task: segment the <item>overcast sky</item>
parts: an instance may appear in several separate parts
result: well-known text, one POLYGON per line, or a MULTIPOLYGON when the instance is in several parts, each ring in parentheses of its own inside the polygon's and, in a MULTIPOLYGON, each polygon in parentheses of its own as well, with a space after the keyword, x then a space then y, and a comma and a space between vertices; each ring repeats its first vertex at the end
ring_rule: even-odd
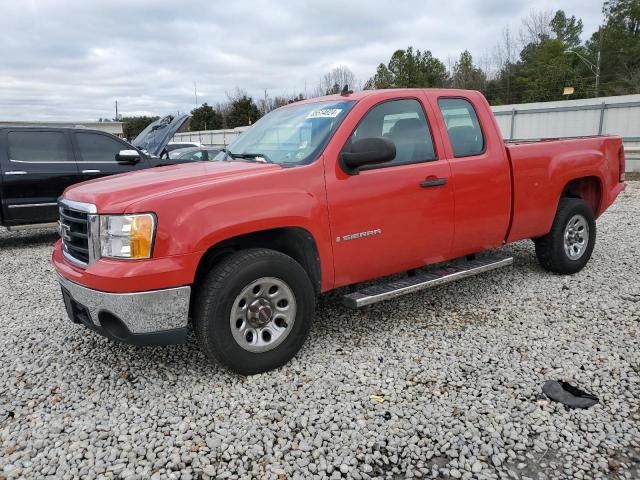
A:
POLYGON ((92 120, 114 116, 114 101, 118 100, 121 114, 165 114, 177 111, 190 111, 194 106, 194 79, 197 83, 199 101, 215 104, 239 87, 255 97, 263 97, 265 87, 270 95, 312 92, 322 74, 339 65, 347 65, 364 84, 380 62, 387 62, 394 50, 412 45, 416 48, 430 50, 445 63, 468 48, 476 60, 491 53, 502 29, 509 25, 517 31, 521 19, 532 10, 561 9, 584 20, 584 38, 596 30, 601 18, 601 0, 564 0, 561 4, 552 0, 381 0, 288 0, 180 1, 140 0, 3 0, 0 18, 0 120, 92 120))

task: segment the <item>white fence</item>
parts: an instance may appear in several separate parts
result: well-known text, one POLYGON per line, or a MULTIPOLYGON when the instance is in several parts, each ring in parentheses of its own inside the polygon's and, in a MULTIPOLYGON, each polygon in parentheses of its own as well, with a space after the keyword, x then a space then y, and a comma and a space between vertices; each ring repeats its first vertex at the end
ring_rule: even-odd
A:
MULTIPOLYGON (((640 171, 640 95, 626 95, 628 96, 605 97, 589 99, 496 106, 492 108, 505 139, 527 139, 608 134, 615 134, 623 137, 625 145, 627 172, 640 171)), ((250 127, 239 127, 234 129, 222 130, 212 130, 180 133, 175 135, 173 141, 186 141, 225 146, 231 142, 243 131, 250 127)))
POLYGON ((225 146, 232 142, 237 136, 250 127, 238 127, 233 129, 215 130, 209 130, 189 132, 177 133, 172 140, 174 142, 194 142, 208 145, 225 146))
POLYGON ((623 137, 626 155, 626 167, 627 172, 640 171, 640 95, 621 96, 551 102, 510 105, 491 107, 505 139, 527 139, 607 134, 619 135, 623 137))

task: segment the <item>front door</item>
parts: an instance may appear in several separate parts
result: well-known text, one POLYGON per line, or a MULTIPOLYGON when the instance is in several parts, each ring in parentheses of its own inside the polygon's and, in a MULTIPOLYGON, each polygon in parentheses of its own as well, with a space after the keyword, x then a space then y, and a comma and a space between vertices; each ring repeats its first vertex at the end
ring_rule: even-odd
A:
MULTIPOLYGON (((420 97, 387 101, 371 106, 355 128, 341 151, 347 151, 355 140, 371 137, 385 137, 393 141, 396 147, 396 157, 388 163, 369 166, 354 175, 346 174, 337 158, 334 172, 329 168, 326 175, 327 196, 333 243, 336 287, 419 267, 448 258, 453 237, 454 211, 453 191, 449 181, 451 176, 449 162, 438 154, 442 144, 433 139, 425 110, 427 106, 420 97)), ((368 107, 358 104, 359 109, 368 107)))
POLYGON ((58 219, 57 199, 68 186, 81 181, 71 148, 68 130, 20 128, 3 132, 4 138, 0 145, 6 145, 6 151, 0 152, 0 163, 2 168, 3 206, 3 215, 7 226, 54 222, 58 219))
POLYGON ((116 161, 116 155, 122 150, 131 150, 131 146, 117 138, 111 135, 105 133, 93 131, 75 131, 73 134, 78 154, 78 167, 85 181, 95 178, 121 173, 126 173, 144 168, 148 166, 146 158, 141 158, 139 162, 135 164, 121 164, 116 161))

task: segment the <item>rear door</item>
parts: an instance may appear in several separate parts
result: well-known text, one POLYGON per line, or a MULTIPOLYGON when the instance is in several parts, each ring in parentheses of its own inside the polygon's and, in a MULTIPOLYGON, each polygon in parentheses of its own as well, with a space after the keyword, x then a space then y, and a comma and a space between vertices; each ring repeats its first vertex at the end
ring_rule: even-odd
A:
POLYGON ((452 256, 456 257, 500 246, 504 242, 510 219, 511 199, 511 177, 509 163, 501 136, 497 134, 497 125, 488 104, 480 94, 471 95, 467 98, 443 96, 430 97, 440 115, 438 119, 445 143, 446 155, 451 167, 452 181, 455 194, 455 232, 452 251, 452 256))
POLYGON ((133 165, 127 164, 121 164, 116 161, 116 155, 122 150, 132 150, 131 146, 118 138, 103 132, 77 130, 72 133, 74 145, 77 153, 77 157, 78 167, 84 180, 88 180, 104 176, 122 173, 126 173, 148 167, 148 160, 142 157, 139 162, 133 165))
POLYGON ((2 131, 3 140, 0 144, 6 147, 0 154, 0 162, 2 169, 2 184, 3 188, 2 203, 4 220, 7 225, 17 225, 54 222, 58 219, 57 199, 67 187, 81 180, 72 152, 69 131, 64 129, 19 128, 2 131))

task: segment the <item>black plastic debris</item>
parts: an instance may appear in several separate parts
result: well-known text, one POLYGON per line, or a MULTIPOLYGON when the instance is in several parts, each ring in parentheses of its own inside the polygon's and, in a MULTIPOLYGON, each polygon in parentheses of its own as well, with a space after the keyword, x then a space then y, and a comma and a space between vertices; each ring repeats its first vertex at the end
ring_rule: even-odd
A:
POLYGON ((570 408, 577 408, 584 409, 592 407, 599 402, 599 399, 595 396, 579 389, 563 381, 549 380, 544 383, 542 389, 543 393, 550 399, 561 403, 570 408))

